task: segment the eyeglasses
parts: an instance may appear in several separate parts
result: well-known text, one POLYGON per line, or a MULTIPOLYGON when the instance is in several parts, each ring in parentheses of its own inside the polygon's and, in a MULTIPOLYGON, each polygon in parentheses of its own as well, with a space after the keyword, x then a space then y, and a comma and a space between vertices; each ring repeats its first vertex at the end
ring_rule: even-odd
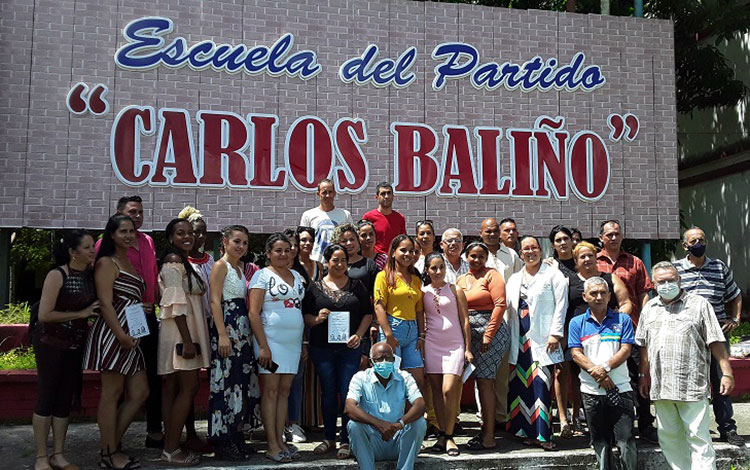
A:
POLYGON ((529 253, 537 251, 541 250, 540 249, 539 247, 527 247, 520 250, 525 253, 529 253))
POLYGON ((395 357, 393 356, 384 356, 386 357, 375 358, 371 358, 372 362, 374 363, 391 362, 395 362, 395 357))
POLYGON ((459 238, 454 238, 450 239, 445 239, 441 241, 445 242, 448 245, 454 244, 458 244, 463 242, 463 240, 459 238))

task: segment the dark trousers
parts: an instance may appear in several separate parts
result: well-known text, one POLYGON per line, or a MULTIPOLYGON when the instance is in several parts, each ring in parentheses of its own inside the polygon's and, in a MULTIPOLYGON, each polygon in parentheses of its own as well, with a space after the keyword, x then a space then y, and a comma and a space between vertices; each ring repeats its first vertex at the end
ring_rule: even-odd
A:
POLYGON ((343 407, 352 377, 359 369, 361 354, 361 349, 316 347, 310 346, 310 355, 318 375, 321 389, 321 406, 324 428, 325 440, 336 440, 336 424, 338 416, 342 416, 341 444, 349 443, 347 424, 349 420, 348 416, 343 413, 343 407))
MULTIPOLYGON (((642 431, 653 427, 655 419, 651 412, 650 401, 648 398, 644 398, 638 393, 633 392, 637 399, 638 423, 638 429, 642 431)), ((627 365, 631 386, 633 390, 638 390, 640 363, 640 352, 638 347, 632 347, 630 356, 627 360, 627 365)))
POLYGON ((611 445, 616 444, 619 450, 620 470, 637 470, 637 450, 634 435, 634 392, 626 392, 620 394, 623 402, 618 406, 611 405, 605 395, 594 395, 582 393, 582 402, 597 460, 599 470, 617 470, 611 445))
POLYGON ((158 335, 159 331, 159 324, 154 314, 146 314, 147 322, 150 334, 141 338, 140 345, 145 361, 148 384, 150 392, 145 404, 148 433, 158 433, 162 431, 162 377, 157 374, 158 335))
MULTIPOLYGON (((733 410, 732 401, 730 396, 724 396, 720 394, 720 381, 722 376, 722 372, 718 362, 712 354, 710 368, 710 379, 712 394, 712 405, 718 428, 720 435, 723 436, 728 432, 737 430, 736 422, 733 418, 733 410)), ((729 353, 729 344, 725 341, 724 346, 729 353)))

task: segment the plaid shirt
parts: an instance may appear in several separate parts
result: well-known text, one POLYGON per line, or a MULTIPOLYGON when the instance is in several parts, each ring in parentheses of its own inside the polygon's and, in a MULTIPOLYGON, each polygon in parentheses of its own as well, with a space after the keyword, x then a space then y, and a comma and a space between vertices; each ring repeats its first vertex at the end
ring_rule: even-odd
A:
POLYGON ((706 257, 704 263, 701 267, 695 267, 687 257, 674 263, 681 278, 680 286, 687 291, 705 298, 710 302, 718 319, 723 320, 727 318, 725 304, 730 302, 740 295, 741 291, 733 279, 732 272, 723 261, 706 257))
POLYGON ((458 277, 469 272, 469 266, 468 261, 461 257, 459 258, 461 263, 458 269, 455 269, 452 264, 444 254, 443 257, 446 269, 446 272, 444 282, 451 284, 455 284, 458 277))
POLYGON ((653 400, 698 401, 707 398, 709 394, 709 368, 711 359, 710 344, 724 341, 724 335, 709 302, 702 297, 682 290, 680 296, 670 304, 665 304, 659 296, 650 300, 643 310, 640 325, 636 332, 635 339, 636 344, 647 349, 651 382, 650 398, 653 400))
POLYGON ((642 294, 647 293, 653 289, 653 285, 643 262, 638 258, 621 250, 616 260, 613 261, 602 249, 597 256, 597 267, 600 272, 605 273, 614 273, 622 280, 626 287, 629 298, 633 305, 631 319, 636 327, 638 327, 641 309, 641 301, 639 300, 642 294))

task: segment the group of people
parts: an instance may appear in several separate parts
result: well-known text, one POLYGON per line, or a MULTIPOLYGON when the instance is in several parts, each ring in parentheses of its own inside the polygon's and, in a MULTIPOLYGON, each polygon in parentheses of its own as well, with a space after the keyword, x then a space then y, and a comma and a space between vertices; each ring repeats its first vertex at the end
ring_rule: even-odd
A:
POLYGON ((548 235, 555 255, 545 259, 538 238, 520 235, 513 219, 483 219, 478 239, 467 244, 457 228, 444 230, 437 246, 437 229, 431 220, 418 221, 414 237, 407 234, 405 217, 393 209, 393 188, 386 182, 376 186, 378 206, 355 224, 348 210, 335 207, 335 188, 329 179, 318 183, 319 206, 304 212, 298 227, 270 235, 265 242, 265 268, 248 261, 249 230, 240 224, 222 229, 220 260, 203 250, 207 234, 205 215, 188 205, 165 228, 167 247, 157 259, 152 238, 140 231, 144 207, 139 196, 122 197, 99 242, 83 230, 67 231, 57 252, 58 266, 46 276, 33 337, 39 374, 39 402, 32 420, 38 449, 35 469, 76 468, 63 454, 67 420, 83 368, 101 371, 101 397, 97 416, 100 432, 101 468, 135 470, 141 463, 122 449, 122 437, 145 402, 148 425, 145 446, 162 448, 161 462, 175 466, 194 466, 208 451, 225 460, 244 461, 254 452, 244 433, 262 424, 267 444, 265 457, 281 464, 302 458, 294 443, 307 439, 299 425, 302 399, 319 401, 325 438, 314 449, 315 454, 334 452, 340 460, 354 456, 362 469, 373 469, 377 460, 396 460, 400 469, 412 469, 428 432, 438 438, 430 450, 456 457, 463 375, 474 376, 482 427, 465 448, 480 451, 496 448, 495 430, 498 425, 527 444, 555 451, 552 423, 553 387, 563 439, 585 431, 577 416, 582 405, 600 469, 616 469, 612 446, 617 444, 622 469, 636 469, 635 416, 641 438, 659 443, 672 469, 705 469, 715 467, 708 422, 709 382, 721 438, 740 446, 729 397, 734 385, 725 336, 740 322, 741 295, 725 263, 705 256, 706 236, 698 227, 686 231, 682 241, 688 257, 675 263, 659 262, 653 268, 653 284, 642 260, 622 250, 623 228, 616 219, 600 224, 601 251, 581 237, 580 231, 556 225, 548 235), (193 406, 201 368, 210 370, 208 444, 195 434, 193 406), (48 455, 47 438, 52 428, 54 451, 48 455), (650 403, 656 410, 656 429, 650 403))

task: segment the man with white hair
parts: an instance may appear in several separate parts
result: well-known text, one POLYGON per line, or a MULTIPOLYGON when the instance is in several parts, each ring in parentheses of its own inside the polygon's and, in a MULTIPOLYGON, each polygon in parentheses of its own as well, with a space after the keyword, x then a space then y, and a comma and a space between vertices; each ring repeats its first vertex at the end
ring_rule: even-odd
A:
POLYGON ((634 434, 634 406, 635 400, 626 363, 634 343, 634 330, 632 321, 628 315, 612 310, 608 305, 611 295, 607 282, 601 277, 595 276, 585 280, 583 297, 590 307, 584 313, 573 318, 569 326, 568 345, 575 363, 581 367, 580 377, 583 406, 600 470, 617 470, 612 445, 616 443, 618 450, 621 470, 637 470, 637 452, 634 434))
POLYGON ((455 228, 449 228, 443 232, 441 239, 440 245, 443 251, 443 257, 445 261, 446 268, 445 283, 455 284, 458 277, 468 272, 469 268, 468 262, 461 256, 464 246, 463 236, 459 229, 455 228))
MULTIPOLYGON (((729 351, 728 335, 739 326, 742 307, 741 291, 733 279, 732 271, 722 260, 706 257, 706 233, 696 225, 683 233, 682 246, 687 253, 686 257, 674 263, 681 278, 681 286, 686 291, 706 298, 711 304, 725 336, 724 348, 729 351)), ((746 440, 737 434, 737 426, 733 416, 732 398, 719 394, 721 370, 717 361, 712 358, 711 362, 710 381, 712 389, 712 405, 718 428, 720 439, 734 445, 744 446, 746 440)))
POLYGON ((649 395, 655 406, 659 444, 666 459, 673 470, 702 470, 715 469, 715 455, 709 430, 709 412, 708 407, 710 359, 712 354, 718 361, 722 374, 718 393, 727 397, 734 389, 734 379, 724 344, 724 336, 711 304, 703 297, 687 292, 681 288, 679 275, 672 263, 665 261, 655 264, 652 270, 653 280, 658 296, 650 300, 643 309, 640 323, 636 332, 636 344, 641 347, 641 359, 639 391, 644 398, 649 395))
POLYGON ((352 452, 355 456, 361 469, 366 470, 375 470, 375 461, 396 461, 398 470, 412 470, 421 447, 426 429, 426 422, 423 416, 425 409, 425 402, 413 377, 406 371, 395 368, 395 353, 388 343, 380 342, 372 346, 370 353, 372 367, 356 373, 351 380, 344 410, 349 417, 348 429, 352 452), (407 409, 406 404, 407 400, 411 406, 407 409))

